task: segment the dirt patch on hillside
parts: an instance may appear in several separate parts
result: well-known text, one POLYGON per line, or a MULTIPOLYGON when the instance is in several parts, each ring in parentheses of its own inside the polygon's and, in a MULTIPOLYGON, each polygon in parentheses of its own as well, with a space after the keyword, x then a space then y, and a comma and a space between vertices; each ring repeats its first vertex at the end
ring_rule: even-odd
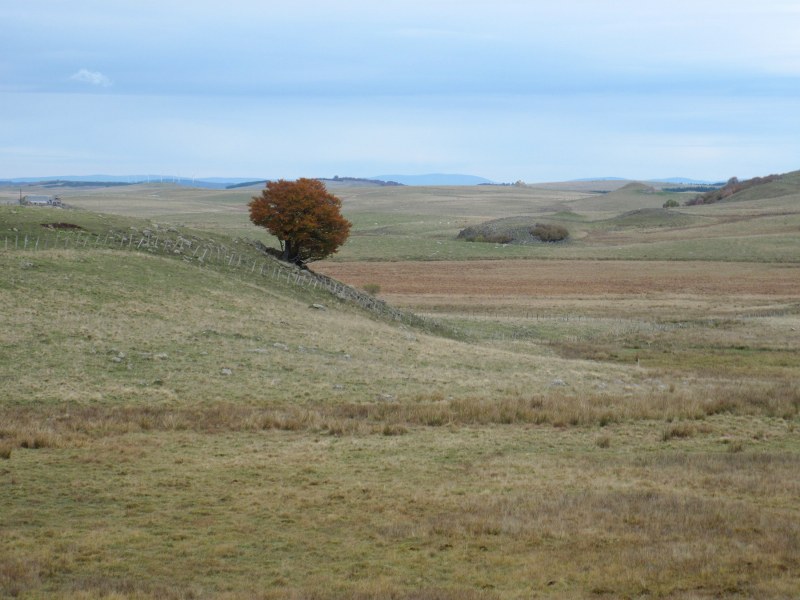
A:
POLYGON ((70 223, 61 222, 59 223, 54 223, 42 224, 42 227, 49 229, 72 230, 84 230, 84 228, 78 225, 70 223))

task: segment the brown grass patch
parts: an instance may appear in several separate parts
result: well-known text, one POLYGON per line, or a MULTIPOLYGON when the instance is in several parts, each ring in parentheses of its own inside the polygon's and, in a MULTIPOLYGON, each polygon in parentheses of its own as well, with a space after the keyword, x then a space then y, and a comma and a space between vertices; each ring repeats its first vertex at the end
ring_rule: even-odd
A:
POLYGON ((556 297, 560 296, 635 295, 646 293, 711 295, 720 296, 750 295, 755 296, 800 296, 800 266, 757 263, 727 263, 663 261, 516 260, 491 261, 363 262, 320 262, 314 264, 314 270, 353 285, 362 286, 370 282, 379 284, 384 295, 411 295, 444 294, 454 297, 475 295, 556 297))
POLYGON ((557 391, 548 393, 498 397, 479 396, 452 398, 419 395, 398 401, 381 401, 302 407, 287 405, 264 408, 224 402, 192 407, 138 406, 112 407, 76 407, 67 413, 55 408, 10 408, 4 410, 0 440, 5 446, 31 449, 68 446, 89 438, 153 431, 191 431, 209 433, 235 431, 252 432, 268 430, 308 431, 338 435, 378 433, 389 436, 402 435, 412 427, 426 427, 529 424, 560 427, 581 426, 604 426, 615 423, 649 420, 676 421, 663 432, 662 440, 686 438, 712 431, 706 424, 689 422, 720 414, 776 417, 792 420, 800 413, 800 385, 784 382, 775 384, 721 384, 711 387, 694 386, 680 391, 650 391, 625 395, 599 393, 588 395, 557 391))

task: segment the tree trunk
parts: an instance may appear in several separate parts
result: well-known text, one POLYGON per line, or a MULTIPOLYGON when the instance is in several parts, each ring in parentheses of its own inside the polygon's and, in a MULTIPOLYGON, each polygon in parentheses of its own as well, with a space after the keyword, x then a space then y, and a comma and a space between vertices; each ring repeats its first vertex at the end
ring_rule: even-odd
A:
POLYGON ((299 247, 293 244, 291 240, 285 240, 284 245, 283 252, 281 257, 283 261, 295 264, 301 264, 301 261, 299 257, 299 247))

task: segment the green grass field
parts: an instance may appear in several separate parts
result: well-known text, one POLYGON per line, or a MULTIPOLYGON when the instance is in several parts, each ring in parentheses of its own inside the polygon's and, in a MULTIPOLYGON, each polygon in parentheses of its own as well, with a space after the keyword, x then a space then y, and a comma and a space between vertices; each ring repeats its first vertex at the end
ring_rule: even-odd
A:
POLYGON ((663 197, 623 190, 604 195, 515 188, 362 188, 340 191, 354 235, 335 257, 317 268, 347 268, 351 285, 381 282, 379 297, 429 318, 401 323, 323 291, 260 275, 258 269, 200 263, 188 254, 138 252, 133 243, 100 243, 112 232, 130 237, 150 228, 160 236, 226 246, 254 261, 258 256, 243 238, 275 242, 247 222, 248 191, 214 192, 155 185, 64 193, 69 210, 0 206, 0 596, 26 598, 427 598, 788 598, 800 595, 800 298, 796 274, 800 257, 800 197, 793 188, 783 195, 661 212, 663 197), (565 223, 573 234, 570 243, 518 246, 460 242, 454 236, 467 225, 514 215, 565 223), (87 242, 44 247, 42 224, 66 222, 83 229, 59 234, 87 242), (418 289, 412 285, 441 259, 456 260, 418 289), (490 286, 469 279, 483 266, 498 273, 490 286))

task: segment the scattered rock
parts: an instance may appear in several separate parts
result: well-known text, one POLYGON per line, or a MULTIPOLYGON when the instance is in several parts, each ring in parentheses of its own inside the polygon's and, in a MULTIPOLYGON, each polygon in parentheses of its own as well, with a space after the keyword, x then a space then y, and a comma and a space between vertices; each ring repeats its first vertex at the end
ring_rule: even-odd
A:
POLYGON ((111 358, 111 361, 116 363, 120 363, 124 360, 118 356, 115 356, 111 358))
POLYGON ((321 310, 324 311, 328 309, 324 306, 324 305, 316 303, 314 303, 309 307, 317 310, 321 310))
POLYGON ((269 352, 267 351, 269 350, 262 348, 255 348, 250 350, 252 352, 261 354, 269 352))
POLYGON ((285 344, 278 342, 277 342, 273 344, 273 347, 280 350, 287 351, 289 350, 289 347, 285 344))
POLYGON ((551 383, 551 386, 566 386, 567 384, 564 380, 560 379, 553 379, 551 383))
POLYGON ((383 401, 390 402, 395 400, 395 396, 386 393, 382 393, 377 396, 377 400, 383 401))
POLYGON ((332 387, 333 390, 343 390, 344 388, 344 386, 340 384, 334 384, 332 387))
POLYGON ((164 360, 168 358, 168 354, 166 353, 158 353, 154 355, 154 358, 160 360, 164 360))
POLYGON ((225 376, 229 376, 232 375, 233 371, 229 368, 222 368, 221 371, 221 375, 225 376))

